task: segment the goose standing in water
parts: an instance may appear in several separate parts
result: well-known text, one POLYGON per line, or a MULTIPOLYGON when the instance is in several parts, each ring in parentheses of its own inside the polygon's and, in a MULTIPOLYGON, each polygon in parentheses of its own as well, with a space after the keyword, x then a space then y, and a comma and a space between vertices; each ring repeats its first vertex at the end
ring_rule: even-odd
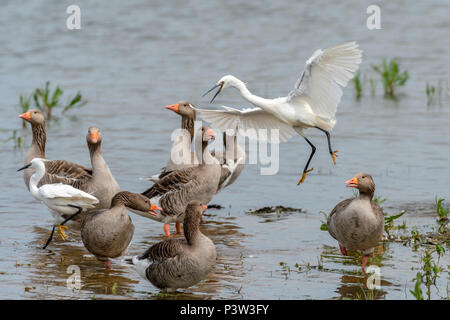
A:
POLYGON ((336 124, 335 114, 343 92, 342 89, 353 76, 361 62, 362 52, 356 42, 349 42, 323 50, 316 50, 306 63, 303 73, 292 91, 287 96, 273 99, 266 99, 252 94, 242 81, 231 75, 223 76, 205 95, 216 88, 218 89, 211 101, 227 87, 233 87, 239 90, 243 98, 257 107, 243 110, 226 107, 222 110, 213 110, 197 109, 198 115, 221 130, 232 129, 237 125, 244 130, 252 129, 279 129, 280 141, 269 140, 276 143, 285 141, 297 133, 303 137, 310 146, 312 151, 304 168, 300 179, 297 184, 301 184, 305 179, 307 173, 313 170, 308 168, 316 149, 309 139, 305 136, 304 131, 309 128, 315 128, 325 133, 327 139, 329 152, 335 165, 337 152, 331 149, 330 132, 336 124))
MULTIPOLYGON (((65 235, 62 229, 63 227, 67 228, 66 226, 62 226, 61 222, 70 216, 85 210, 94 208, 99 201, 98 199, 90 194, 66 184, 57 183, 53 184, 46 184, 39 187, 38 186, 39 181, 44 177, 46 169, 44 163, 47 159, 33 158, 31 162, 18 170, 19 171, 29 168, 33 168, 35 171, 31 177, 29 185, 30 191, 34 198, 40 201, 46 205, 52 213, 57 223, 61 237, 65 240, 65 235)), ((46 245, 47 247, 49 240, 46 245)))
POLYGON ((142 193, 162 209, 157 216, 150 216, 143 214, 144 217, 149 217, 153 219, 164 223, 164 231, 166 236, 170 236, 169 223, 176 222, 177 233, 181 233, 181 223, 183 222, 185 210, 188 203, 193 200, 197 199, 205 204, 209 203, 217 191, 218 186, 221 174, 221 167, 217 159, 212 156, 207 147, 209 141, 215 139, 215 133, 208 127, 203 127, 196 132, 202 140, 202 146, 201 150, 195 150, 198 159, 202 159, 201 164, 197 166, 173 171, 165 176, 150 188, 142 193))
MULTIPOLYGON (((25 157, 24 164, 30 163, 33 158, 40 158, 45 159, 46 157, 45 151, 46 141, 46 128, 44 115, 41 110, 33 109, 19 115, 19 117, 31 124, 32 130, 32 143, 25 157)), ((80 165, 64 160, 45 161, 46 175, 53 174, 61 178, 78 179, 84 179, 89 178, 92 174, 92 170, 86 168, 80 165)), ((29 186, 30 176, 34 173, 34 169, 30 168, 24 170, 24 181, 28 190, 30 190, 29 186)), ((47 179, 45 175, 39 184, 52 183, 52 181, 47 179)))
POLYGON ((176 138, 171 148, 169 159, 167 165, 160 174, 157 174, 150 177, 145 177, 141 179, 157 182, 157 181, 172 171, 197 166, 199 163, 195 153, 191 151, 191 146, 194 135, 194 124, 196 117, 195 111, 190 102, 186 101, 181 101, 172 105, 167 105, 165 108, 172 111, 181 116, 181 130, 179 134, 176 138))
MULTIPOLYGON (((166 108, 181 116, 181 127, 182 131, 174 142, 171 151, 170 157, 167 165, 161 173, 148 178, 142 178, 155 182, 157 181, 172 171, 190 167, 199 166, 199 161, 194 152, 191 152, 191 146, 194 135, 194 124, 196 117, 196 109, 193 104, 188 101, 181 101, 175 104, 166 106, 166 108), (172 160, 175 156, 177 160, 176 163, 172 160)), ((225 152, 221 153, 212 153, 218 160, 222 167, 222 173, 219 184, 218 191, 231 184, 239 177, 245 165, 246 153, 238 144, 236 139, 237 129, 235 135, 231 136, 227 135, 225 131, 223 134, 223 141, 225 152)))
POLYGON ((109 258, 116 258, 123 255, 131 242, 134 232, 134 226, 127 212, 127 208, 133 211, 145 212, 150 215, 156 215, 155 210, 162 209, 150 203, 149 199, 142 195, 125 191, 117 193, 111 200, 111 208, 107 209, 91 211, 85 215, 81 223, 81 238, 86 249, 90 252, 95 255, 98 260, 104 262, 108 270, 111 266, 109 258))
POLYGON ((172 291, 178 288, 185 288, 194 285, 205 278, 216 264, 216 251, 214 243, 199 230, 199 226, 203 212, 207 208, 199 200, 193 200, 187 205, 184 217, 184 231, 185 239, 171 239, 160 242, 152 246, 143 254, 139 256, 135 256, 127 261, 135 266, 136 271, 144 278, 151 282, 155 286, 166 291, 172 291))
POLYGON ((327 225, 330 235, 338 241, 341 252, 346 256, 347 250, 362 251, 364 255, 362 263, 362 269, 363 273, 367 262, 368 256, 373 253, 374 249, 378 244, 381 239, 384 228, 384 216, 382 210, 378 204, 373 201, 375 189, 375 184, 371 176, 366 173, 360 173, 346 182, 346 186, 355 188, 359 190, 359 197, 347 199, 337 204, 330 214, 327 221, 327 225))

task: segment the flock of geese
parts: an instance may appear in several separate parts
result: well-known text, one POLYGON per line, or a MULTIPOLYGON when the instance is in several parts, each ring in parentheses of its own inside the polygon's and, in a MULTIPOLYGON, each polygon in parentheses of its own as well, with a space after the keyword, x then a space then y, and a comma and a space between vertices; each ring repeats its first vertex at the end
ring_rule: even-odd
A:
MULTIPOLYGON (((46 137, 45 117, 40 110, 30 110, 19 116, 31 124, 33 136, 32 144, 26 155, 23 168, 25 185, 34 197, 46 205, 56 220, 45 248, 50 244, 56 227, 60 236, 65 240, 66 221, 79 227, 84 247, 109 269, 111 265, 110 259, 123 256, 133 238, 134 226, 126 210, 163 223, 166 240, 155 244, 142 254, 125 260, 128 264, 134 265, 138 273, 157 287, 164 290, 172 290, 191 286, 204 279, 216 263, 216 250, 213 242, 199 230, 203 214, 214 195, 235 182, 245 166, 246 154, 236 141, 237 130, 260 129, 279 129, 279 140, 268 138, 270 143, 284 142, 298 132, 311 147, 311 153, 303 170, 298 185, 304 181, 316 148, 303 133, 307 128, 317 128, 326 134, 330 154, 335 164, 337 152, 332 150, 329 133, 336 123, 335 114, 342 92, 361 62, 362 52, 354 41, 323 50, 317 50, 306 63, 304 71, 289 96, 273 99, 265 99, 252 94, 241 80, 229 75, 221 78, 209 92, 218 88, 211 102, 227 87, 237 88, 243 97, 256 107, 242 110, 226 107, 216 110, 196 108, 191 102, 183 101, 165 107, 181 117, 181 130, 173 143, 168 162, 161 172, 145 179, 152 181, 154 185, 140 194, 121 190, 102 155, 101 146, 103 137, 99 127, 90 127, 86 137, 91 163, 91 169, 65 160, 48 160, 45 153, 46 137), (224 151, 211 153, 207 144, 216 138, 216 133, 207 125, 194 132, 194 122, 197 116, 210 123, 212 127, 223 131, 224 151), (169 223, 175 223, 177 234, 185 236, 173 237, 170 233, 169 223), (192 142, 198 141, 201 147, 191 151, 192 142), (230 136, 228 129, 236 130, 230 136)), ((338 204, 329 215, 328 224, 329 233, 338 241, 342 253, 347 254, 346 250, 362 250, 364 254, 362 269, 379 241, 383 230, 383 215, 381 210, 372 200, 375 188, 372 177, 368 174, 359 174, 345 184, 360 191, 359 197, 345 200, 338 204)))

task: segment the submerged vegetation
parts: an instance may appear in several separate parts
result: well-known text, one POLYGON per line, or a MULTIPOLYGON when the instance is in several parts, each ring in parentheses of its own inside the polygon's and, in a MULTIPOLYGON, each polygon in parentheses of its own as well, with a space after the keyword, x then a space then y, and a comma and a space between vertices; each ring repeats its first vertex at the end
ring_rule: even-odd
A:
POLYGON ((397 87, 405 85, 406 82, 409 78, 409 73, 406 71, 401 72, 397 60, 394 58, 389 61, 387 61, 384 57, 379 65, 372 65, 372 69, 380 75, 384 90, 384 95, 393 98, 395 97, 395 92, 397 87))
MULTIPOLYGON (((87 102, 87 100, 83 99, 82 94, 78 91, 73 98, 69 97, 66 103, 62 103, 63 90, 57 85, 53 91, 50 87, 50 81, 46 81, 44 88, 35 88, 30 95, 19 95, 19 106, 21 113, 25 113, 31 109, 35 108, 41 110, 45 115, 47 121, 56 120, 54 109, 61 109, 60 115, 63 116, 67 111, 84 106, 87 102)), ((3 144, 13 140, 15 150, 23 146, 23 138, 18 134, 18 130, 13 130, 10 137, 2 140, 3 144)), ((22 119, 22 128, 26 128, 26 121, 22 119)))
POLYGON ((445 207, 443 204, 443 203, 445 199, 441 198, 438 199, 437 195, 435 198, 436 209, 436 213, 437 213, 439 217, 439 221, 447 221, 448 219, 447 215, 450 213, 450 209, 445 208, 445 207))
POLYGON ((28 96, 20 96, 20 105, 23 112, 27 112, 30 107, 31 96, 34 102, 34 107, 40 110, 45 114, 47 121, 50 121, 54 115, 54 111, 53 110, 57 108, 62 109, 61 113, 62 115, 66 112, 74 108, 84 106, 87 102, 85 99, 84 101, 80 92, 77 92, 74 98, 69 98, 65 104, 61 102, 63 93, 63 90, 57 85, 53 92, 50 88, 50 83, 48 80, 43 88, 37 88, 28 96))

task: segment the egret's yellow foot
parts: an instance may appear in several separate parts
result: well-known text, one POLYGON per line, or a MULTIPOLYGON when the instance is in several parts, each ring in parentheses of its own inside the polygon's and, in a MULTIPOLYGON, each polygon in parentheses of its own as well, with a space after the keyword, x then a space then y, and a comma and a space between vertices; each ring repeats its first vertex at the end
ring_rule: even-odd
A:
POLYGON ((312 168, 308 170, 303 172, 302 176, 298 183, 296 184, 299 185, 304 182, 305 178, 306 178, 306 174, 314 170, 314 168, 312 168))
POLYGON ((66 240, 66 236, 67 238, 66 234, 65 234, 63 229, 64 229, 68 230, 69 228, 67 226, 63 225, 59 225, 58 228, 58 232, 60 236, 63 240, 66 240))
POLYGON ((338 157, 337 153, 340 151, 336 150, 333 152, 329 154, 331 155, 334 165, 336 165, 336 158, 334 157, 338 157))

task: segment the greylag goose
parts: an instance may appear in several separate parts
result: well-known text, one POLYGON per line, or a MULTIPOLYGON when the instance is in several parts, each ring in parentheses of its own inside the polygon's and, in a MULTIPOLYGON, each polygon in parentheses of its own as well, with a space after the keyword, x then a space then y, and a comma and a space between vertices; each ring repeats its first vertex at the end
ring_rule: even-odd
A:
MULTIPOLYGON (((30 191, 34 198, 40 201, 46 205, 52 213, 57 223, 59 223, 64 220, 67 215, 71 216, 82 211, 93 208, 100 201, 92 195, 69 185, 59 183, 47 184, 38 187, 40 180, 44 177, 46 168, 44 164, 47 160, 46 159, 34 158, 31 162, 18 170, 19 171, 29 168, 33 168, 35 171, 30 178, 30 184, 29 182, 30 191)), ((65 240, 65 235, 61 228, 66 227, 61 224, 59 224, 59 231, 63 239, 65 240)), ((49 242, 46 243, 45 249, 49 242)), ((52 236, 54 229, 53 227, 52 236)))
POLYGON ((150 177, 145 177, 141 179, 157 182, 157 181, 172 171, 190 167, 197 166, 199 162, 194 152, 191 151, 191 146, 194 135, 194 124, 196 117, 195 111, 190 102, 186 101, 181 101, 172 105, 168 105, 164 108, 171 110, 181 116, 181 130, 179 134, 176 138, 172 146, 168 162, 160 174, 157 174, 150 177))
POLYGON ((109 258, 116 258, 124 254, 130 243, 134 233, 134 226, 131 219, 128 214, 126 208, 142 212, 146 212, 150 215, 156 215, 155 210, 159 210, 160 208, 150 203, 149 199, 142 195, 125 191, 116 194, 112 199, 110 208, 106 209, 91 211, 85 215, 81 223, 81 238, 86 249, 95 256, 100 261, 104 262, 107 268, 111 267, 109 258))
POLYGON ((381 239, 384 228, 384 216, 382 210, 378 204, 372 200, 375 190, 375 184, 371 176, 366 173, 360 173, 351 179, 345 182, 347 187, 352 187, 359 190, 359 196, 355 198, 346 199, 337 204, 331 212, 327 221, 328 230, 331 236, 337 240, 342 254, 347 255, 347 250, 362 251, 364 255, 362 263, 362 269, 363 273, 367 262, 368 256, 373 253, 374 249, 378 244, 381 239))
POLYGON ((202 138, 202 150, 196 150, 198 159, 202 159, 201 165, 197 166, 173 171, 165 176, 150 188, 142 193, 154 203, 162 208, 157 216, 142 215, 164 223, 164 231, 166 236, 170 236, 169 223, 176 222, 177 233, 181 233, 181 222, 183 222, 185 210, 188 203, 192 200, 198 199, 205 204, 209 203, 216 193, 221 174, 221 167, 217 159, 212 156, 207 147, 209 141, 215 138, 215 133, 208 127, 203 127, 196 132, 202 138))
POLYGON ((240 91, 241 96, 257 108, 242 110, 226 107, 222 110, 213 110, 197 109, 198 115, 213 124, 213 127, 222 130, 233 127, 237 121, 241 129, 279 129, 280 139, 276 139, 276 143, 285 141, 297 133, 304 138, 311 148, 311 152, 297 185, 303 183, 307 173, 313 170, 308 168, 316 149, 309 139, 305 136, 304 131, 309 128, 315 128, 326 134, 329 152, 334 164, 336 160, 337 152, 331 149, 330 132, 336 124, 335 116, 344 88, 357 70, 361 62, 362 52, 356 42, 348 42, 322 50, 316 50, 306 62, 304 70, 292 91, 286 96, 273 99, 262 98, 251 93, 246 86, 244 82, 231 75, 223 76, 205 95, 218 87, 218 89, 211 101, 226 88, 233 87, 240 91))
MULTIPOLYGON (((196 117, 196 109, 193 104, 188 101, 181 101, 175 104, 166 106, 166 108, 173 111, 177 114, 181 116, 181 132, 173 143, 168 163, 161 173, 144 179, 155 182, 174 170, 197 166, 199 162, 194 152, 191 152, 191 146, 194 135, 194 124, 196 117), (172 160, 176 157, 176 161, 172 160)), ((225 153, 210 153, 218 159, 222 167, 222 174, 219 184, 218 191, 231 184, 238 178, 244 167, 246 156, 245 152, 237 143, 235 134, 233 141, 224 131, 223 136, 223 142, 225 149, 225 153), (228 159, 223 156, 228 154, 228 159)))
POLYGON ((215 265, 216 261, 216 251, 214 243, 199 230, 199 226, 203 212, 207 208, 199 200, 193 200, 187 205, 184 220, 184 231, 185 239, 171 239, 160 242, 152 246, 143 254, 139 256, 135 256, 127 261, 135 266, 136 271, 145 279, 149 281, 155 286, 163 290, 168 291, 176 290, 178 288, 185 288, 196 284, 205 278, 215 265))
MULTIPOLYGON (((25 157, 24 164, 28 164, 34 158, 40 158, 45 159, 46 157, 45 151, 46 141, 46 130, 44 114, 39 110, 33 109, 18 116, 31 124, 32 130, 32 143, 25 157)), ((81 179, 86 178, 92 175, 92 170, 86 168, 80 165, 64 160, 45 161, 46 174, 53 174, 62 177, 74 179, 81 179)), ((27 188, 29 191, 29 184, 30 178, 34 171, 30 166, 28 169, 24 170, 24 181, 27 188)), ((45 176, 40 183, 47 183, 45 176)))

